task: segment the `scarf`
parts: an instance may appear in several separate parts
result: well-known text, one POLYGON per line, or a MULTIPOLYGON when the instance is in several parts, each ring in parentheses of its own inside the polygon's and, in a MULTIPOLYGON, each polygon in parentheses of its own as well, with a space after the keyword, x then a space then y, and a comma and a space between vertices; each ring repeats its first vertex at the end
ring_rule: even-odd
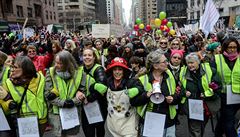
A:
POLYGON ((170 68, 174 71, 178 71, 180 69, 180 65, 176 66, 173 66, 170 62, 169 64, 170 68))
POLYGON ((64 72, 60 71, 56 71, 56 74, 63 79, 66 80, 71 78, 71 74, 67 71, 64 72))
POLYGON ((237 53, 232 53, 230 54, 225 51, 224 50, 223 55, 229 59, 227 60, 233 61, 237 59, 239 54, 236 52, 237 53))

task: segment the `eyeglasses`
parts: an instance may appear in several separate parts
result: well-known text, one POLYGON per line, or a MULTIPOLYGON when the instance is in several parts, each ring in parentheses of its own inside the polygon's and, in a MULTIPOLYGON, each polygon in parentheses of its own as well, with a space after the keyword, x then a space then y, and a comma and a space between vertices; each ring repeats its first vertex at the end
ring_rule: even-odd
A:
POLYGON ((167 42, 160 42, 160 44, 165 44, 166 46, 167 42))
POLYGON ((28 53, 35 53, 37 51, 33 50, 29 50, 28 53))
POLYGON ((171 58, 176 59, 182 60, 181 59, 183 58, 174 56, 171 58))
POLYGON ((180 45, 177 43, 172 43, 172 45, 180 45))
POLYGON ((228 47, 226 48, 228 49, 237 49, 237 46, 230 46, 228 47))

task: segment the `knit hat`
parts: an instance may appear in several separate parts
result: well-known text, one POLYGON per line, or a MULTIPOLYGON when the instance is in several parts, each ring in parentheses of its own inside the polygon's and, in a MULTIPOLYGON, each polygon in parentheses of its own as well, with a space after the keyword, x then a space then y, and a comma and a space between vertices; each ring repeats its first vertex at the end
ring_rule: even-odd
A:
POLYGON ((182 59, 183 57, 184 50, 171 50, 171 56, 170 54, 171 58, 174 54, 179 54, 181 57, 182 59))
POLYGON ((216 49, 219 45, 220 47, 220 43, 218 42, 214 42, 210 44, 209 43, 206 49, 208 51, 214 51, 214 49, 216 49))
POLYGON ((133 48, 133 44, 132 43, 128 43, 123 47, 127 48, 127 47, 131 49, 132 50, 133 48))

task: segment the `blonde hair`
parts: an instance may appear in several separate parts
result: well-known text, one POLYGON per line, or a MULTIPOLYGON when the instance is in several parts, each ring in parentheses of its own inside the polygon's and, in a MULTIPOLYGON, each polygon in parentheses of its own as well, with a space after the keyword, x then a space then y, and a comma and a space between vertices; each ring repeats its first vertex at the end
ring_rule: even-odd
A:
POLYGON ((76 47, 75 42, 73 40, 69 39, 67 40, 66 40, 65 44, 64 49, 69 50, 67 47, 67 43, 70 43, 71 45, 71 46, 70 50, 73 51, 73 49, 77 48, 76 47))

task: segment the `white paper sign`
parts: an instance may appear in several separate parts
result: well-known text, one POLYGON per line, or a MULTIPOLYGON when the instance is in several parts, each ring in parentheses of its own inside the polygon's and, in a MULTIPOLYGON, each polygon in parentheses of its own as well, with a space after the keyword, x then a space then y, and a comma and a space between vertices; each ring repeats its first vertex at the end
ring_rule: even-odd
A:
POLYGON ((39 137, 39 134, 38 121, 36 116, 32 116, 34 117, 30 117, 18 118, 17 120, 19 133, 19 137, 39 137))
POLYGON ((92 24, 92 36, 96 38, 108 38, 110 35, 110 24, 92 24))
POLYGON ((97 101, 93 101, 95 102, 89 103, 86 105, 84 105, 84 110, 89 123, 90 124, 96 123, 98 122, 102 122, 103 120, 103 119, 100 109, 99 105, 97 101))
POLYGON ((189 109, 189 118, 192 119, 199 120, 203 121, 204 119, 204 113, 203 106, 203 102, 202 100, 192 99, 188 99, 189 109))
POLYGON ((163 137, 165 123, 166 115, 150 112, 146 112, 145 120, 144 123, 143 136, 150 137, 163 137))
POLYGON ((79 117, 78 115, 78 111, 76 107, 72 107, 74 108, 60 108, 59 112, 62 128, 63 130, 64 128, 64 130, 73 128, 79 125, 80 125, 79 117))
POLYGON ((0 123, 1 121, 0 127, 0 131, 4 131, 11 130, 6 118, 3 111, 1 107, 0 108, 0 123))
POLYGON ((227 104, 239 104, 240 102, 240 94, 234 94, 232 91, 232 86, 230 85, 226 85, 227 95, 227 104))

